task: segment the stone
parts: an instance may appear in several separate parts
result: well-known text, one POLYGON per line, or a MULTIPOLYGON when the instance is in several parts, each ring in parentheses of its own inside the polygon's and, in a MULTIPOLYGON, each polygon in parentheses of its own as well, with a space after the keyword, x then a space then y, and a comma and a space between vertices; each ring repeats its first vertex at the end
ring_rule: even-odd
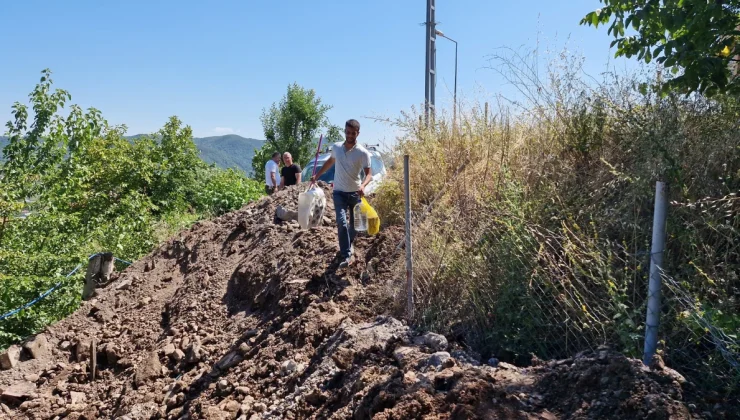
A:
POLYGON ((429 347, 436 351, 444 351, 448 346, 448 342, 446 338, 442 335, 434 333, 428 332, 423 335, 414 339, 415 343, 420 345, 424 345, 429 347))
POLYGON ((242 334, 242 338, 244 339, 248 338, 255 337, 259 334, 259 331, 256 329, 251 329, 246 331, 242 334))
POLYGON ((36 374, 29 374, 24 376, 24 379, 28 381, 33 383, 37 382, 40 378, 40 375, 36 374))
POLYGON ((295 361, 291 360, 286 360, 288 361, 283 362, 281 366, 281 373, 284 375, 289 375, 295 372, 297 368, 297 365, 295 361))
POLYGON ((4 352, 0 356, 0 367, 4 370, 12 369, 16 366, 19 360, 20 356, 20 349, 17 345, 12 345, 4 352))
POLYGON ((443 365, 452 360, 450 354, 447 352, 437 352, 428 357, 427 363, 429 366, 439 367, 443 365))
POLYGON ((241 386, 236 388, 236 392, 241 395, 248 395, 249 393, 249 388, 247 387, 241 386))
POLYGON ((195 363, 200 361, 203 356, 203 352, 201 347, 199 343, 194 343, 189 347, 186 358, 186 362, 191 363, 195 363))
POLYGON ((21 382, 13 385, 7 389, 4 390, 0 396, 3 400, 16 403, 20 403, 24 400, 29 399, 36 391, 36 385, 29 382, 21 382))
POLYGON ((178 349, 176 349, 170 356, 170 358, 174 361, 178 363, 185 358, 185 354, 182 350, 178 349))
POLYGON ((172 355, 175 351, 175 347, 172 343, 168 344, 164 347, 163 351, 166 356, 168 356, 172 355))
POLYGON ((28 350, 31 355, 34 359, 43 359, 48 357, 51 355, 48 341, 45 334, 39 334, 33 338, 25 343, 23 347, 28 350))
POLYGON ((393 353, 393 357, 402 367, 410 361, 412 356, 415 351, 412 347, 402 347, 404 346, 397 348, 393 353))
POLYGON ((70 341, 65 341, 67 340, 60 342, 59 348, 63 351, 67 351, 71 349, 72 345, 70 341))
POLYGON ((493 357, 488 360, 488 365, 492 366, 493 367, 497 367, 499 364, 499 360, 496 358, 493 357))
POLYGON ((228 412, 232 413, 236 413, 239 411, 240 407, 240 403, 234 400, 230 400, 225 406, 225 410, 228 412))
POLYGON ((78 339, 75 348, 75 353, 77 362, 82 362, 88 360, 90 355, 90 342, 85 339, 78 339))
POLYGON ((134 377, 134 382, 136 386, 140 386, 149 381, 159 377, 162 373, 162 366, 156 352, 150 352, 149 354, 137 368, 134 377))
POLYGON ((236 352, 232 351, 227 354, 221 359, 217 362, 216 366, 222 370, 226 370, 239 364, 243 359, 241 355, 236 352))
POLYGON ((228 389, 229 385, 228 381, 224 379, 217 383, 217 388, 221 391, 225 391, 228 389))
POLYGON ((250 348, 248 344, 244 342, 242 342, 239 346, 239 351, 242 355, 246 355, 249 351, 250 348))
POLYGON ((103 346, 102 350, 105 355, 106 360, 109 365, 113 365, 117 364, 120 358, 119 352, 113 343, 108 343, 103 346))
POLYGON ((81 392, 70 391, 70 400, 73 405, 80 403, 85 403, 87 397, 85 393, 81 392))
POLYGON ((129 290, 132 284, 132 280, 130 279, 125 279, 122 281, 117 285, 116 284, 115 290, 120 291, 122 291, 129 290))

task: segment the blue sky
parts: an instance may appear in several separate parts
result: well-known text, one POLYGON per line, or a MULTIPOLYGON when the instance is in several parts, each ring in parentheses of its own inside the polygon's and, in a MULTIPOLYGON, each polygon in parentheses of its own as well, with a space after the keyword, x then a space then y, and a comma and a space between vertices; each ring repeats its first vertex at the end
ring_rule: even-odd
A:
MULTIPOLYGON (((135 0, 111 2, 82 0, 56 1, 25 0, 4 3, 0 11, 0 43, 4 57, 0 72, 0 120, 8 121, 13 101, 25 101, 44 68, 52 69, 55 86, 69 90, 74 104, 97 107, 112 124, 126 124, 131 134, 157 131, 171 115, 178 115, 199 137, 233 132, 246 137, 264 138, 259 117, 263 109, 280 100, 290 82, 315 89, 324 102, 334 106, 328 117, 338 126, 351 117, 362 121, 361 142, 389 144, 394 138, 394 128, 367 118, 371 116, 395 118, 402 111, 421 104, 424 98, 424 40, 425 0, 323 1, 274 0, 206 1, 135 0)), ((486 100, 498 93, 515 95, 496 72, 489 68, 489 56, 501 47, 532 48, 538 43, 559 49, 567 45, 585 56, 585 70, 594 76, 614 66, 619 70, 636 67, 636 62, 614 59, 606 29, 579 26, 579 19, 601 5, 597 0, 504 2, 488 0, 437 0, 438 29, 459 42, 458 98, 486 100)), ((450 105, 454 71, 454 44, 439 38, 437 106, 450 105)))

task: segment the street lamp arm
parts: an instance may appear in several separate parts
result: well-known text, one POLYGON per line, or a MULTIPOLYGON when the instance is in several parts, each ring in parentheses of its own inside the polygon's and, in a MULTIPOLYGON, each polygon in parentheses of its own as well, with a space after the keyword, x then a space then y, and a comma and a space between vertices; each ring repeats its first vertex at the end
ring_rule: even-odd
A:
POLYGON ((436 30, 436 35, 440 36, 449 40, 457 45, 457 41, 456 41, 451 38, 450 38, 447 36, 442 32, 438 30, 436 30))

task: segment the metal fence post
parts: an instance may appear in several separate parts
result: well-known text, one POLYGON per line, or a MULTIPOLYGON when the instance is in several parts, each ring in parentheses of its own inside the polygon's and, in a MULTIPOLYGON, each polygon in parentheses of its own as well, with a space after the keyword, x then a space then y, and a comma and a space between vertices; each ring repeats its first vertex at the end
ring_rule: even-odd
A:
POLYGON ((413 272, 412 253, 411 222, 410 199, 410 187, 409 164, 409 156, 407 153, 404 157, 404 184, 405 206, 405 218, 406 262, 406 272, 407 282, 406 286, 407 290, 407 315, 409 320, 413 319, 414 315, 413 286, 413 272))
POLYGON ((661 291, 661 272, 663 264, 663 254, 665 247, 666 216, 667 208, 666 186, 664 182, 658 181, 656 185, 655 197, 654 218, 652 232, 652 243, 650 257, 650 274, 648 296, 643 363, 649 365, 657 349, 659 325, 660 321, 661 291))

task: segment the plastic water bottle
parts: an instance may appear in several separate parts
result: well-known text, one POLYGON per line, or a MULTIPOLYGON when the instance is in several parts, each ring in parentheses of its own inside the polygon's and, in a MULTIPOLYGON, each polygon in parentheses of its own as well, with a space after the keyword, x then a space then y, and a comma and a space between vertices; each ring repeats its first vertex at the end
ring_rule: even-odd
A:
POLYGON ((361 209, 361 205, 359 202, 354 208, 354 227, 355 231, 360 232, 366 232, 368 228, 368 220, 366 215, 362 213, 361 209))

